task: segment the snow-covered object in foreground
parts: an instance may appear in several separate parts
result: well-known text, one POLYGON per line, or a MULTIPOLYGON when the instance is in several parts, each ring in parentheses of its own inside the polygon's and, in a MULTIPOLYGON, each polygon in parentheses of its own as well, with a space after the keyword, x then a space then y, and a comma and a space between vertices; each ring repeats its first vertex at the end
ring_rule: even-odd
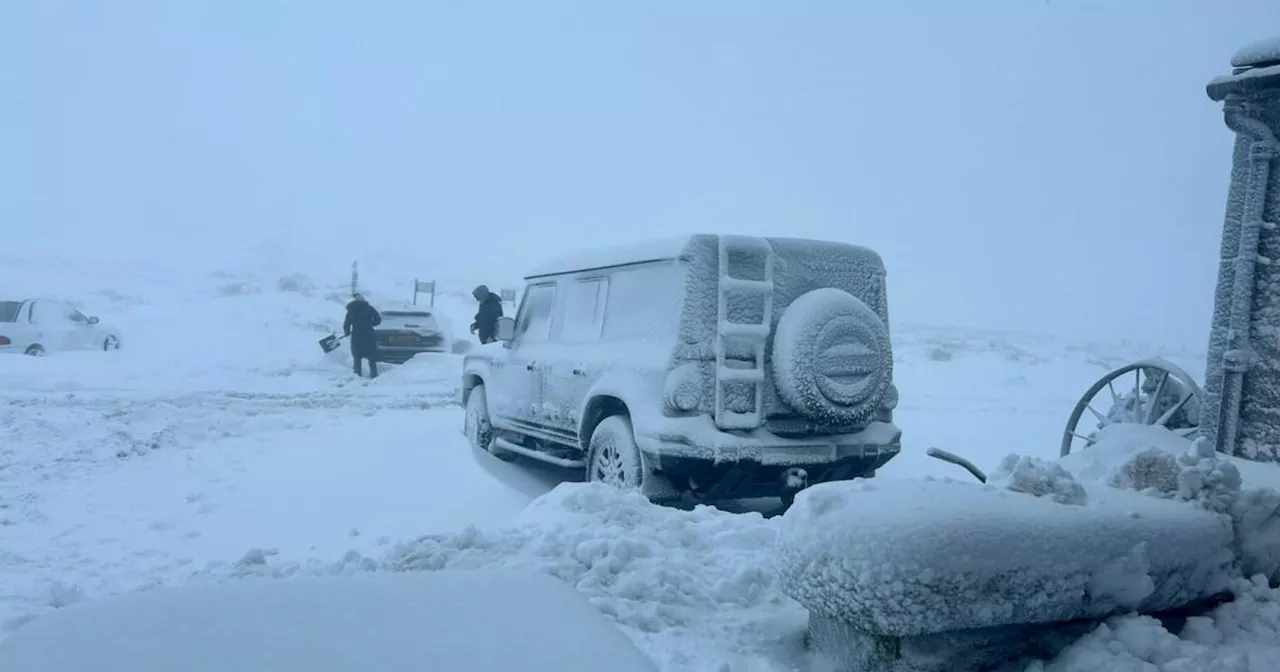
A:
POLYGON ((1246 576, 1260 573, 1280 582, 1280 465, 1247 460, 1216 453, 1204 438, 1193 443, 1157 427, 1138 425, 1115 425, 1104 429, 1090 448, 1063 458, 1060 464, 1086 484, 1107 484, 1141 491, 1150 496, 1186 501, 1207 510, 1230 514, 1234 525, 1234 548, 1246 576))
POLYGON ((1014 624, 1029 624, 1104 616, 1120 610, 1170 608, 1224 589, 1231 577, 1231 526, 1225 518, 1181 504, 1117 490, 1090 493, 1090 506, 1068 505, 991 486, 957 482, 896 480, 823 484, 806 490, 783 518, 780 533, 780 568, 784 589, 817 616, 852 623, 879 635, 906 636, 1014 624))
POLYGON ((498 331, 503 341, 467 353, 463 377, 464 403, 469 405, 467 429, 474 446, 503 458, 515 453, 563 467, 584 469, 589 479, 636 487, 655 500, 678 498, 688 491, 704 501, 792 495, 807 484, 872 475, 900 451, 900 432, 891 418, 896 402, 883 261, 872 249, 829 241, 713 234, 699 234, 571 255, 533 270, 515 319, 501 321, 498 331))
POLYGON ((604 616, 571 587, 543 573, 497 571, 444 571, 370 574, 320 579, 262 580, 160 589, 72 605, 28 624, 0 644, 0 669, 25 672, 355 672, 427 670, 479 672, 595 672, 602 669, 619 672, 656 672, 656 667, 604 616))

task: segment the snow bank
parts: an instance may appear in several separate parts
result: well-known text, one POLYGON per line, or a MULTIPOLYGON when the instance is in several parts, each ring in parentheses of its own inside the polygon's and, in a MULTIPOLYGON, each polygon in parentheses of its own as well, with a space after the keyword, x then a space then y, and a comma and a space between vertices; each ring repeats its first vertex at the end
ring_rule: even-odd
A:
POLYGON ((476 672, 595 672, 606 660, 608 669, 620 672, 653 672, 657 669, 615 627, 571 587, 539 573, 478 571, 375 575, 280 582, 261 581, 162 589, 74 605, 31 623, 0 644, 0 669, 28 672, 229 672, 284 672, 353 672, 430 669, 476 672))
POLYGON ((1130 616, 1111 619, 1069 645, 1050 662, 1034 661, 1024 667, 1025 672, 1116 672, 1121 671, 1166 672, 1270 672, 1280 669, 1280 624, 1280 591, 1268 588, 1266 581, 1258 577, 1251 581, 1239 579, 1231 586, 1236 599, 1206 615, 1188 618, 1180 627, 1166 625, 1149 616, 1130 616))
POLYGON ((1243 575, 1264 574, 1274 581, 1280 581, 1280 465, 1246 460, 1216 453, 1202 440, 1194 444, 1161 428, 1138 425, 1112 425, 1101 431, 1095 444, 1086 449, 1062 458, 1061 465, 1082 481, 1133 489, 1154 497, 1187 501, 1203 509, 1230 515, 1234 528, 1234 551, 1239 559, 1243 575))
POLYGON ((1026 624, 1104 616, 1118 610, 1170 607, 1223 590, 1230 581, 1232 527, 1224 518, 1177 503, 1116 490, 1094 505, 1066 505, 1047 498, 972 483, 879 479, 821 484, 803 491, 780 525, 779 568, 783 589, 807 607, 813 615, 858 625, 867 631, 883 635, 904 636, 1013 624, 1026 624))
POLYGON ((482 530, 472 527, 455 534, 433 535, 397 545, 379 559, 352 552, 338 562, 281 563, 269 553, 251 552, 241 562, 212 568, 195 578, 200 582, 249 577, 327 576, 368 572, 415 572, 466 569, 507 569, 543 572, 568 582, 611 618, 665 670, 792 670, 802 659, 806 612, 777 589, 769 551, 777 539, 776 523, 756 513, 732 514, 707 507, 686 511, 653 505, 641 495, 595 483, 562 485, 533 502, 506 527, 482 530))

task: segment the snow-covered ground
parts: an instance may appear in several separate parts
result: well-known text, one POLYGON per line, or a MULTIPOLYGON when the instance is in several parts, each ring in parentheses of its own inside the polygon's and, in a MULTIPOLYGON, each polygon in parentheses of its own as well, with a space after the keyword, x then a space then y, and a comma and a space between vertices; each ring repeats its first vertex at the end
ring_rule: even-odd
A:
MULTIPOLYGON (((233 274, 175 273, 163 268, 95 269, 95 290, 54 266, 4 262, 9 291, 70 298, 124 331, 123 351, 0 359, 0 639, 43 613, 74 602, 159 585, 272 577, 450 569, 528 569, 567 580, 614 621, 663 670, 767 671, 823 669, 823 663, 803 653, 806 612, 781 592, 769 550, 779 535, 779 521, 756 512, 661 508, 606 487, 559 483, 564 473, 494 460, 471 450, 461 434, 462 414, 456 403, 460 358, 442 354, 387 368, 377 381, 354 381, 342 349, 325 357, 315 342, 341 322, 345 277, 329 282, 290 270, 233 274)), ((895 478, 934 476, 969 478, 960 469, 924 456, 931 445, 969 457, 991 473, 1009 452, 1054 460, 1066 415, 1087 386, 1113 367, 1158 353, 1200 376, 1203 358, 1136 344, 1076 343, 1015 334, 898 326, 894 334, 904 452, 880 473, 895 478)), ((1181 639, 1150 618, 1120 618, 1088 635, 1045 669, 1056 670, 1280 670, 1280 592, 1254 585, 1240 588, 1244 597, 1187 626, 1181 639)), ((474 308, 467 281, 442 282, 437 304, 464 338, 474 308)), ((376 305, 409 298, 408 279, 364 273, 361 287, 376 305)))

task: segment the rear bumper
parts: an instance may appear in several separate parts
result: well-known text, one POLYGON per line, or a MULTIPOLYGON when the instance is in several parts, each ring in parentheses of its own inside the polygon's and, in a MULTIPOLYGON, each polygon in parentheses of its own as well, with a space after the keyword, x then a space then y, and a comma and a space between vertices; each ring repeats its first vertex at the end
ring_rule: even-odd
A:
POLYGON ((819 483, 871 476, 901 451, 901 430, 890 423, 875 423, 864 431, 853 434, 795 439, 780 438, 760 431, 745 435, 716 432, 710 437, 703 433, 695 434, 701 441, 675 440, 671 437, 637 437, 647 467, 666 477, 678 491, 689 491, 706 500, 742 499, 757 497, 776 497, 796 491, 795 478, 798 474, 803 480, 803 487, 819 483))

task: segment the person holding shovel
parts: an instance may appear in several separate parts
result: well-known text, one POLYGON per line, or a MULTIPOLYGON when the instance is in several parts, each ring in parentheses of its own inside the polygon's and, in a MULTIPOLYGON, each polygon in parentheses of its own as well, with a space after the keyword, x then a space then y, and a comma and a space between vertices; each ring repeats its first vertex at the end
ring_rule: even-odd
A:
POLYGON ((504 315, 500 296, 489 291, 486 285, 479 285, 474 289, 472 294, 478 304, 478 311, 470 328, 471 334, 477 334, 481 344, 488 344, 496 341, 497 320, 504 315))
POLYGON ((360 294, 356 293, 346 307, 346 316, 344 322, 344 336, 348 338, 353 361, 354 372, 358 377, 362 376, 362 359, 369 359, 370 378, 377 378, 377 362, 378 352, 374 328, 381 323, 381 317, 377 310, 360 294))

